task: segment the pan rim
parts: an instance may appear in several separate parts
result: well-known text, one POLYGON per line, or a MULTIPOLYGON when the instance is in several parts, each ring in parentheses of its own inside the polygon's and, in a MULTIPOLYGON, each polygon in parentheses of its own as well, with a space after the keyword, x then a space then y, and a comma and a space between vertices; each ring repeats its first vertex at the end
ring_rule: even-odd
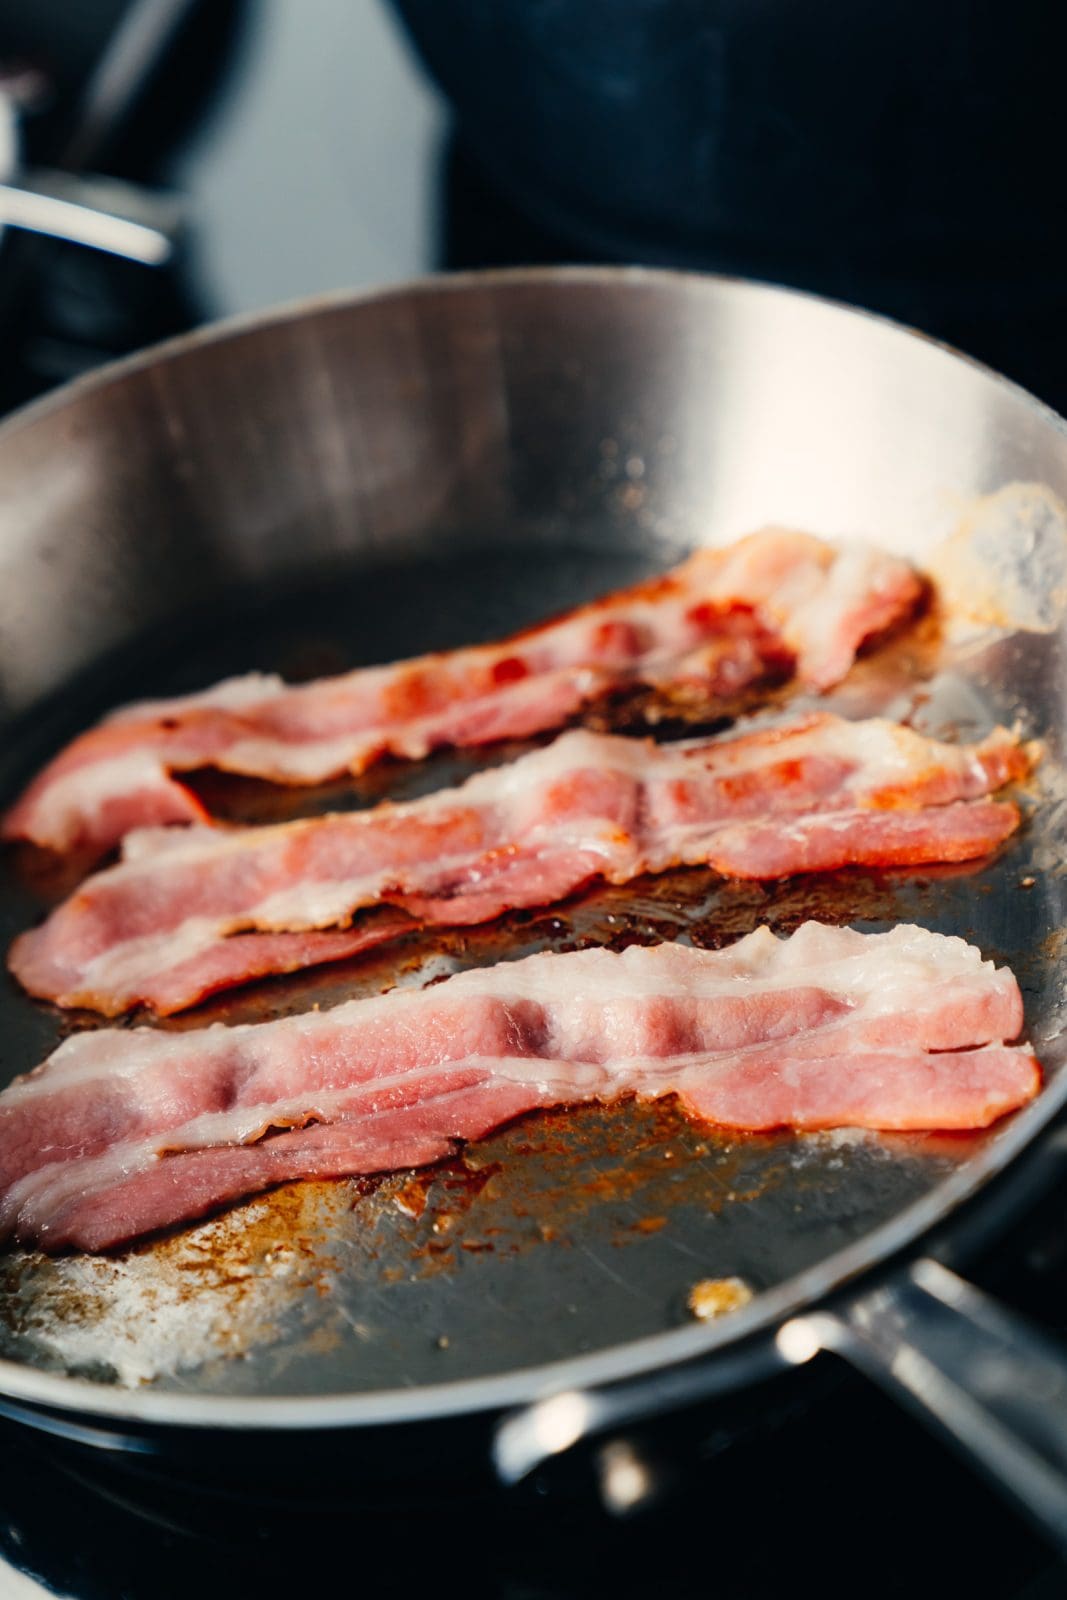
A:
MULTIPOLYGON (((750 1306, 717 1324, 693 1324, 533 1367, 409 1388, 319 1395, 221 1395, 105 1385, 0 1358, 0 1397, 62 1413, 181 1428, 215 1427, 238 1431, 359 1428, 492 1412, 566 1389, 578 1389, 642 1376, 764 1338, 789 1318, 909 1250, 1018 1158, 1067 1103, 1067 1068, 1028 1107, 1014 1116, 982 1151, 924 1195, 854 1243, 757 1296, 750 1306)), ((530 285, 686 286, 697 292, 807 301, 914 338, 971 367, 1016 398, 1067 441, 1067 421, 1017 383, 941 341, 882 315, 804 291, 723 275, 641 267, 557 266, 498 269, 424 277, 397 284, 331 291, 215 322, 105 366, 22 408, 0 426, 0 438, 46 418, 87 395, 205 346, 343 310, 395 300, 530 285)))
POLYGON ((683 284, 698 291, 727 292, 806 302, 903 334, 971 368, 1034 409, 1060 433, 1067 437, 1067 419, 1022 385, 950 343, 902 321, 842 300, 767 280, 751 279, 729 274, 662 267, 562 264, 548 266, 475 269, 417 276, 394 283, 332 289, 214 320, 101 366, 20 407, 0 423, 0 439, 61 409, 74 400, 199 348, 337 311, 399 299, 467 292, 484 286, 500 287, 547 284, 664 285, 683 284))

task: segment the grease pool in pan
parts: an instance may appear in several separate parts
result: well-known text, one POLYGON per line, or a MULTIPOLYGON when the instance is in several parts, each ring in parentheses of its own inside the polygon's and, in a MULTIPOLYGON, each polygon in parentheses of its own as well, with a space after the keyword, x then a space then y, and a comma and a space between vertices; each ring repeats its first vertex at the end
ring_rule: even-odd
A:
MULTIPOLYGON (((629 1104, 523 1118, 444 1167, 416 1176, 291 1185, 176 1233, 106 1259, 12 1253, 2 1259, 0 1354, 109 1381, 257 1393, 358 1391, 507 1370, 649 1334, 686 1319, 686 1293, 695 1280, 737 1274, 758 1290, 779 1282, 871 1229, 921 1194, 986 1138, 768 1137, 740 1139, 693 1126, 669 1104, 629 1104)), ((676 937, 718 946, 762 921, 787 932, 808 916, 875 927, 906 919, 966 936, 1015 967, 1025 990, 1039 983, 1057 922, 1047 867, 1063 807, 1050 803, 994 862, 911 874, 840 873, 768 886, 725 883, 699 870, 588 893, 559 908, 514 916, 491 928, 415 938, 365 961, 260 985, 167 1024, 256 1020, 546 948, 676 937)), ((572 553, 553 579, 479 556, 421 570, 385 568, 228 609, 226 625, 192 618, 188 632, 93 680, 93 701, 66 705, 50 737, 56 742, 108 705, 137 694, 167 692, 256 665, 297 677, 397 655, 399 637, 441 646, 496 634, 539 613, 638 576, 631 561, 572 553)), ((855 715, 888 712, 939 736, 975 737, 1021 708, 991 684, 1041 683, 1053 673, 1054 636, 1033 634, 999 642, 968 660, 966 676, 943 659, 931 620, 864 662, 830 702, 855 715)), ((450 782, 514 749, 377 770, 359 783, 299 797, 302 810, 409 794, 450 782)), ((8 984, 2 997, 7 1077, 39 1061, 67 1026, 91 1024, 32 1004, 8 984)), ((8 859, 0 911, 5 942, 65 888, 59 877, 29 873, 8 859)), ((271 803, 263 788, 233 785, 225 796, 230 809, 264 820, 271 803)), ((1025 732, 1041 732, 1037 707, 1025 732)))

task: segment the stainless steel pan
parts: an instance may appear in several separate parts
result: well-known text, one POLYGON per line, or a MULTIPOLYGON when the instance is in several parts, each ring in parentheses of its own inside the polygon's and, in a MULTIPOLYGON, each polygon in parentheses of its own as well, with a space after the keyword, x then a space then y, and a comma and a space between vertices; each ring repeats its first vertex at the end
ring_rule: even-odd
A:
MULTIPOLYGON (((940 568, 952 613, 865 663, 837 698, 852 712, 881 709, 963 737, 1016 717, 1047 746, 1024 835, 982 868, 884 876, 854 873, 763 890, 725 886, 698 872, 586 897, 560 910, 246 993, 183 1022, 263 1016, 549 945, 681 935, 720 942, 763 920, 787 929, 809 914, 879 926, 905 917, 967 936, 1018 971, 1049 1082, 1035 1105, 991 1134, 971 1139, 727 1138, 688 1126, 668 1108, 587 1111, 517 1124, 426 1178, 295 1186, 111 1260, 5 1258, 0 1410, 78 1439, 196 1459, 242 1451, 267 1461, 332 1446, 374 1471, 390 1451, 454 1452, 459 1435, 512 1479, 586 1434, 735 1387, 833 1347, 927 1409, 1055 1528, 1067 1528, 1063 1457, 1067 1412, 1041 1398, 1065 1370, 1057 1352, 1041 1352, 1043 1390, 1018 1388, 1020 1349, 1034 1368, 1034 1335, 993 1311, 944 1266, 990 1244, 1009 1215, 1056 1175, 1059 1148, 1048 1133, 1067 1094, 1062 1031, 1064 618, 1067 601, 1067 434, 1061 421, 1005 381, 897 327, 808 298, 732 282, 641 271, 558 271, 448 278, 368 297, 341 296, 189 337, 72 386, 0 427, 0 780, 8 794, 66 737, 118 700, 191 687, 254 666, 306 675, 491 636, 769 521, 864 537, 940 568), (747 1281, 752 1303, 711 1325, 693 1322, 685 1303, 694 1281, 732 1274, 747 1281)), ((0 995, 4 1074, 27 1070, 53 1046, 63 1023, 7 986, 0 995)), ((63 889, 62 875, 17 855, 3 869, 0 934, 5 942, 63 889)), ((452 758, 298 799, 304 805, 356 804, 441 783, 475 764, 452 758)), ((254 785, 227 785, 213 799, 236 816, 277 815, 278 800, 254 785)))

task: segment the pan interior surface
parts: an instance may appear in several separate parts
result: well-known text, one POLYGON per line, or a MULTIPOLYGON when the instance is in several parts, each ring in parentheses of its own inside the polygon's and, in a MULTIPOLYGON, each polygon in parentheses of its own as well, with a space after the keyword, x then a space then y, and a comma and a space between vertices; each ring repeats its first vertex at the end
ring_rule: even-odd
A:
MULTIPOLYGON (((669 1102, 541 1114, 508 1126, 441 1168, 378 1179, 289 1185, 170 1235, 104 1258, 9 1253, 1 1259, 0 1355, 26 1367, 116 1385, 207 1395, 359 1395, 511 1373, 614 1348, 692 1323, 689 1294, 704 1279, 739 1278, 756 1298, 821 1265, 993 1157, 1016 1123, 974 1136, 779 1135, 742 1138, 689 1123, 669 1102)), ((543 447, 516 458, 505 495, 490 466, 501 432, 449 423, 457 477, 394 537, 349 532, 320 548, 315 504, 283 506, 260 569, 243 548, 239 507, 220 506, 217 563, 207 565, 201 594, 167 593, 166 536, 147 617, 130 616, 130 593, 149 576, 127 572, 96 633, 95 644, 73 641, 13 667, 6 684, 11 713, 1 769, 5 803, 48 753, 116 703, 186 690, 257 667, 297 680, 496 636, 664 567, 700 542, 724 542, 766 519, 728 486, 719 504, 694 493, 694 466, 673 413, 639 449, 640 418, 613 409, 608 381, 619 357, 553 349, 560 389, 544 401, 548 424, 563 431, 569 405, 581 410, 583 468, 552 489, 522 475, 547 470, 543 447), (678 501, 663 500, 680 447, 678 501), (293 564, 305 528, 309 558, 293 564), (577 360, 588 394, 567 370, 577 360)), ((786 423, 768 402, 765 455, 749 443, 751 473, 778 468, 766 511, 786 510, 793 470, 797 523, 831 536, 850 531, 919 558, 952 527, 984 555, 1001 548, 1030 612, 995 617, 972 604, 973 629, 936 614, 860 662, 848 683, 819 702, 850 716, 885 713, 939 737, 976 739, 999 721, 1047 742, 1038 775, 1022 795, 1024 830, 995 860, 964 868, 828 874, 761 887, 693 869, 581 895, 566 904, 454 935, 416 936, 382 955, 241 991, 163 1026, 258 1020, 545 949, 678 938, 718 947, 763 922, 786 933, 810 916, 876 930, 905 920, 964 936, 1020 977, 1029 1030, 1050 1076, 1042 1101, 1061 1098, 1064 796, 1060 763, 1065 679, 1061 604, 1034 576, 1033 543, 1055 563, 1066 535, 1053 493, 1022 491, 1009 505, 973 497, 999 483, 959 472, 964 447, 947 448, 948 472, 920 459, 909 520, 874 506, 863 521, 831 486, 820 518, 811 474, 831 480, 838 447, 827 436, 818 462, 796 462, 786 423)), ((204 779, 221 814, 256 821, 424 793, 518 752, 511 746, 376 769, 357 781, 284 797, 253 783, 204 779)), ((71 886, 59 868, 21 850, 0 865, 0 933, 5 945, 71 886)), ((0 992, 4 1082, 40 1062, 73 1022, 23 997, 9 980, 0 992)), ((522 326, 509 338, 505 294, 496 306, 500 392, 521 397, 522 326)), ((1001 395, 996 380, 876 324, 876 336, 935 357, 1001 395)), ((895 379, 880 393, 907 463, 906 402, 895 379)), ((136 481, 114 511, 117 527, 151 509, 136 481)), ((454 348, 430 348, 424 314, 417 361, 463 365, 454 348)), ((164 371, 162 410, 173 412, 186 379, 164 371)), ((1038 409, 1006 389, 1021 421, 1051 427, 1038 409)), ((714 426, 708 436, 721 457, 737 421, 714 426)), ((272 390, 263 398, 264 437, 281 402, 272 390)), ((991 436, 988 410, 961 427, 991 436)), ((62 409, 34 424, 56 433, 62 409)), ((1064 474, 1062 436, 1049 445, 1064 474)))
MULTIPOLYGON (((840 1135, 739 1137, 696 1126, 667 1103, 533 1115, 493 1135, 444 1167, 382 1180, 291 1184, 205 1222, 108 1258, 6 1256, 0 1347, 9 1356, 95 1379, 259 1394, 361 1391, 499 1373, 646 1336, 689 1320, 687 1295, 700 1280, 738 1277, 754 1292, 781 1284, 892 1217, 997 1137, 840 1135)), ((545 912, 517 915, 487 930, 413 938, 395 953, 253 988, 167 1025, 255 1020, 542 949, 679 937, 720 945, 763 920, 786 932, 809 916, 879 928, 903 919, 966 935, 1017 970, 1033 995, 1043 984, 1033 920, 1051 937, 1058 909, 1037 860, 1043 845, 1038 813, 1025 838, 986 866, 907 873, 843 872, 771 886, 720 883, 713 873, 689 869, 620 889, 597 889, 545 912)), ((227 619, 191 619, 183 648, 149 644, 120 668, 154 696, 258 663, 295 674, 350 664, 353 638, 369 661, 395 653, 400 639, 439 644, 497 632, 556 607, 568 594, 592 594, 637 575, 633 561, 563 550, 558 561, 491 560, 484 551, 418 567, 367 569, 298 596, 261 596, 227 619), (437 632, 418 627, 436 606, 437 632)), ((859 694, 934 731, 970 736, 1011 711, 951 671, 913 682, 923 650, 905 640, 860 666, 847 691, 851 711, 859 694)), ((419 769, 382 771, 314 798, 325 806, 447 782, 474 767, 478 756, 449 757, 419 769)), ((57 1043, 62 1020, 5 989, 6 1060, 25 1070, 57 1043)), ((5 940, 39 914, 54 888, 24 856, 7 870, 3 907, 5 940)), ((254 785, 215 793, 234 815, 262 816, 276 798, 254 785)), ((1031 671, 1045 670, 1039 646, 1031 671)))

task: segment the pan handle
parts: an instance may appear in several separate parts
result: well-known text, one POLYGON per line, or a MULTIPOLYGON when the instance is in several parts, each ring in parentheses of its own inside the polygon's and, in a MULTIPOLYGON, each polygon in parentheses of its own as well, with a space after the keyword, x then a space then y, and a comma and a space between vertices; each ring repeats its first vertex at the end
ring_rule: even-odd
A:
POLYGON ((832 1350, 883 1388, 959 1449, 1030 1516, 1061 1549, 1067 1549, 1067 1350, 1019 1314, 1012 1312, 931 1258, 924 1258, 840 1310, 815 1312, 783 1325, 777 1337, 778 1348, 789 1361, 805 1361, 820 1350, 832 1350))
MULTIPOLYGON (((840 1308, 815 1311, 784 1323, 764 1358, 762 1374, 805 1363, 824 1350, 840 1356, 910 1408, 964 1452, 1063 1549, 1067 1549, 1067 1351, 1019 1315, 1006 1309, 935 1261, 925 1257, 840 1308)), ((495 1434, 494 1456, 498 1474, 513 1483, 581 1440, 714 1395, 753 1378, 751 1357, 734 1372, 728 1356, 616 1388, 553 1395, 505 1418, 495 1434)), ((628 1459, 625 1469, 632 1478, 635 1464, 628 1459)))
POLYGON ((172 255, 182 219, 182 204, 172 196, 157 196, 113 179, 73 177, 65 173, 40 171, 23 174, 17 184, 0 183, 0 226, 44 234, 153 266, 164 265, 172 255))

